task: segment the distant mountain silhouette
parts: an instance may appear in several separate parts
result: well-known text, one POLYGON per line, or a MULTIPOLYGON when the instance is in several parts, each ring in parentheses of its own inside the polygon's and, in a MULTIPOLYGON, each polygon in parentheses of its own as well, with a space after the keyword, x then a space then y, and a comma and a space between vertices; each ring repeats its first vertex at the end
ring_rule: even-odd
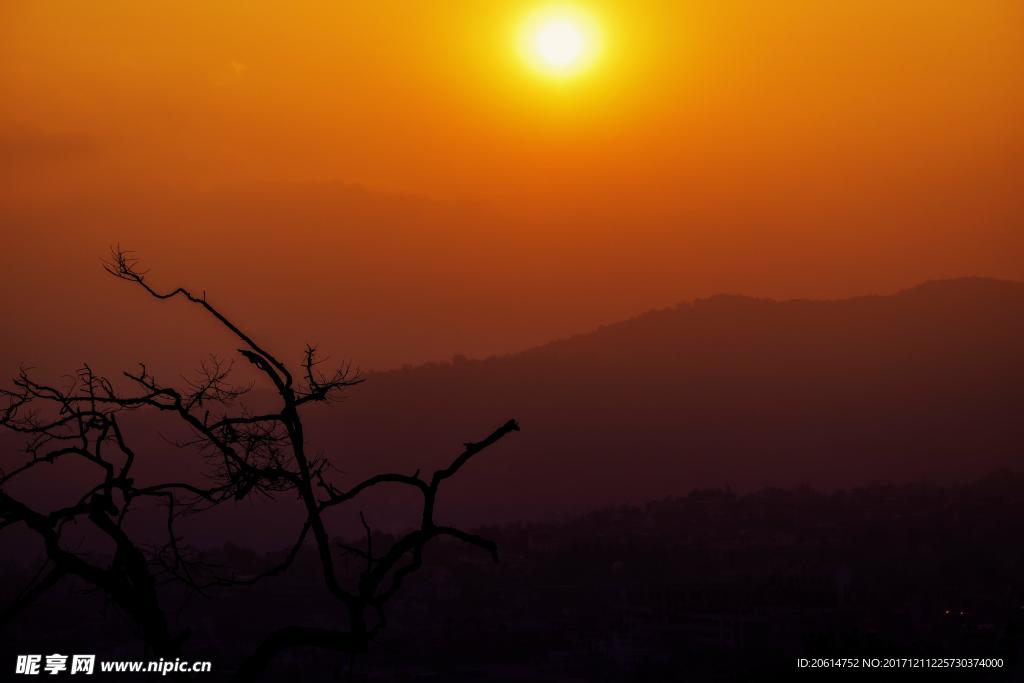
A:
MULTIPOLYGON (((483 360, 464 359, 370 374, 365 383, 348 390, 340 407, 315 408, 306 420, 308 449, 331 460, 341 487, 373 472, 429 472, 450 462, 468 440, 486 437, 487 427, 515 415, 522 427, 513 449, 499 442, 460 473, 437 508, 443 522, 473 524, 552 517, 621 502, 639 502, 710 486, 746 491, 765 486, 809 484, 823 488, 923 479, 939 483, 972 479, 998 467, 1024 468, 1024 283, 972 278, 927 283, 892 295, 821 301, 781 301, 721 295, 656 311, 515 354, 483 360)), ((228 532, 239 545, 279 548, 302 521, 296 500, 240 503, 204 517, 199 527, 182 526, 193 542, 216 541, 228 532)), ((173 450, 167 441, 191 436, 162 415, 142 411, 124 423, 146 456, 138 466, 141 481, 168 476, 201 483, 200 459, 173 450)), ((368 514, 375 527, 394 529, 416 523, 413 499, 391 488, 361 496, 358 509, 368 514)), ((61 484, 49 478, 39 483, 35 493, 56 501, 75 492, 73 481, 60 496, 61 484)), ((21 449, 20 441, 7 434, 0 447, 21 449)), ((269 397, 258 389, 251 398, 256 404, 269 397)))
POLYGON ((827 487, 881 480, 928 478, 939 480, 976 475, 997 466, 1024 465, 1024 283, 967 278, 932 282, 892 295, 824 301, 782 301, 720 295, 657 311, 506 357, 435 364, 375 374, 350 394, 345 404, 317 421, 315 440, 352 479, 368 469, 424 470, 450 457, 474 428, 514 413, 524 429, 513 454, 500 446, 466 472, 448 507, 452 515, 487 519, 537 517, 619 501, 644 499, 714 485, 740 488, 807 483, 827 487))

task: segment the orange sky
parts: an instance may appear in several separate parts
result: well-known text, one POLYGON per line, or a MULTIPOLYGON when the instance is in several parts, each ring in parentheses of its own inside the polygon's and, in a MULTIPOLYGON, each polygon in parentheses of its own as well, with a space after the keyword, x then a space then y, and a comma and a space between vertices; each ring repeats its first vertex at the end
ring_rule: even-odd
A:
POLYGON ((151 310, 97 274, 96 259, 112 241, 137 249, 162 277, 208 290, 283 345, 308 337, 374 368, 449 355, 508 351, 683 299, 725 290, 773 296, 832 296, 891 290, 930 278, 974 274, 1024 278, 1024 6, 1017 0, 940 3, 913 0, 649 2, 581 2, 600 23, 606 44, 600 61, 580 77, 553 83, 526 69, 512 46, 515 28, 538 3, 457 0, 356 2, 8 2, 0 4, 0 219, 7 247, 0 256, 0 286, 21 296, 4 297, 0 317, 19 326, 0 359, 55 364, 113 352, 109 332, 126 341, 163 344, 167 335, 127 340, 124 321, 151 310), (81 353, 70 354, 61 333, 71 327, 83 336, 81 353))

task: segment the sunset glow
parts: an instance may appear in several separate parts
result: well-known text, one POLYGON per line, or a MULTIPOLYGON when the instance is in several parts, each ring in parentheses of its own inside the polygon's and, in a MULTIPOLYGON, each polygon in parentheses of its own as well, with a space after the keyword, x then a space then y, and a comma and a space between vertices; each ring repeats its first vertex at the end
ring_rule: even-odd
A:
POLYGON ((0 665, 12 676, 156 674, 206 683, 317 681, 778 681, 858 667, 864 681, 885 670, 962 669, 985 681, 1024 679, 1024 506, 1024 0, 337 0, 0 0, 0 390, 0 665))
MULTIPOLYGON (((722 1, 514 0, 386 3, 241 0, 171 3, 154 13, 147 3, 8 0, 0 12, 0 264, 10 296, 1 304, 23 332, 4 339, 8 362, 64 367, 75 362, 133 357, 134 346, 119 350, 88 322, 108 312, 105 300, 91 292, 96 256, 118 241, 148 257, 155 272, 194 273, 194 285, 236 295, 231 311, 280 331, 279 347, 303 342, 304 320, 342 307, 344 316, 326 321, 315 340, 372 368, 515 351, 677 301, 728 291, 767 297, 839 297, 908 287, 933 278, 976 273, 1024 279, 1024 209, 1019 190, 1024 172, 1024 40, 1024 4, 1016 0, 947 4, 912 0, 835 3, 722 1), (46 254, 45 273, 61 272, 69 283, 64 309, 52 311, 46 287, 22 288, 37 265, 22 254, 46 254), (66 325, 95 335, 95 352, 66 346, 55 333, 66 325), (297 303, 295 307, 264 306, 268 292, 297 303), (295 284, 311 272, 318 282, 309 292, 295 284), (267 254, 280 255, 269 278, 267 254)), ((167 343, 183 365, 196 359, 187 349, 167 343)))

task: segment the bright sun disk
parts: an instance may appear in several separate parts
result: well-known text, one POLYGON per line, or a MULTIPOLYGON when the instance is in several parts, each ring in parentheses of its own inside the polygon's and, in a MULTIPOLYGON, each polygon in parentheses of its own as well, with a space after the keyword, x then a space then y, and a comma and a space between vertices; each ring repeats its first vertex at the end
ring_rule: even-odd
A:
POLYGON ((580 9, 560 6, 541 10, 529 17, 524 26, 520 41, 520 47, 527 62, 537 70, 547 75, 561 77, 578 73, 595 60, 598 47, 597 29, 593 18, 580 9))
POLYGON ((579 58, 583 50, 583 36, 577 27, 572 23, 566 20, 556 20, 548 23, 541 27, 534 39, 534 46, 539 56, 552 67, 561 68, 569 66, 579 58))

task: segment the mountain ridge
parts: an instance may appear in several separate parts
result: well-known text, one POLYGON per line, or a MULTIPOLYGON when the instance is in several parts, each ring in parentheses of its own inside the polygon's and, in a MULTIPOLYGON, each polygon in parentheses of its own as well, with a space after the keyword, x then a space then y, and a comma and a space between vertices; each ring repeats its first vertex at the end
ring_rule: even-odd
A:
POLYGON ((828 300, 770 300, 723 294, 661 309, 508 355, 418 366, 370 374, 335 413, 318 415, 316 432, 323 443, 339 443, 337 461, 355 474, 370 469, 425 470, 450 458, 457 444, 478 437, 510 417, 518 418, 524 430, 468 471, 452 496, 452 510, 484 519, 523 516, 512 490, 527 496, 538 513, 568 511, 564 486, 574 486, 573 511, 602 504, 640 500, 700 486, 730 485, 744 491, 763 486, 805 483, 829 488, 891 478, 948 480, 1018 463, 1023 441, 1024 369, 1019 348, 1024 331, 1024 284, 981 277, 928 282, 891 294, 828 300))
POLYGON ((982 290, 986 292, 1009 292, 1024 296, 1024 282, 985 276, 961 276, 952 278, 933 279, 886 294, 867 294, 835 298, 819 298, 802 297, 782 299, 729 292, 724 292, 682 301, 672 305, 649 309, 632 316, 601 324, 593 328, 506 353, 488 355, 483 357, 468 357, 462 354, 453 354, 452 360, 438 360, 367 371, 367 378, 417 370, 423 368, 433 368, 456 365, 462 363, 476 363, 498 361, 525 354, 533 353, 648 319, 696 309, 707 310, 732 306, 734 310, 738 307, 751 307, 764 305, 781 306, 818 306, 834 304, 850 304, 882 300, 906 300, 927 295, 939 295, 945 292, 956 292, 963 294, 965 289, 982 290))

